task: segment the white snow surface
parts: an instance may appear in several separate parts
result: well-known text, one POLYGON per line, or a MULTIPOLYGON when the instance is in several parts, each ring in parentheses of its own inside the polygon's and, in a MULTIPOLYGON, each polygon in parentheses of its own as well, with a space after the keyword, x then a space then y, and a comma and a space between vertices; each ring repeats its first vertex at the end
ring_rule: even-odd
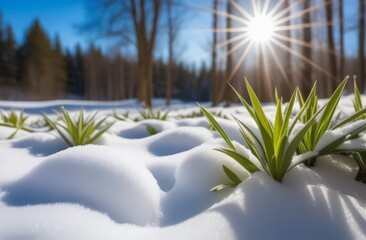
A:
MULTIPOLYGON (((68 148, 61 138, 54 132, 37 132, 31 133, 20 131, 12 141, 4 139, 13 131, 0 126, 0 240, 45 239, 49 240, 80 239, 96 240, 105 239, 156 239, 160 240, 185 239, 209 240, 282 239, 366 239, 366 185, 355 181, 358 168, 353 159, 343 155, 320 157, 314 168, 307 168, 301 164, 293 168, 280 184, 259 171, 251 175, 230 158, 214 149, 226 145, 216 132, 209 130, 209 125, 204 118, 181 118, 175 117, 199 111, 197 107, 176 101, 171 110, 167 121, 147 120, 136 122, 117 121, 112 128, 92 145, 68 148), (217 192, 210 192, 211 188, 219 184, 229 182, 222 169, 224 163, 244 180, 238 187, 217 192), (155 136, 148 133, 147 126, 154 127, 158 132, 155 136)), ((0 102, 0 108, 11 109, 20 107, 35 120, 40 112, 50 113, 61 105, 71 106, 76 111, 81 106, 88 111, 96 109, 103 115, 117 111, 122 113, 127 110, 132 114, 138 114, 138 105, 131 101, 109 103, 66 101, 51 102, 0 102)), ((234 121, 217 118, 236 145, 243 144, 243 140, 234 121)), ((230 108, 211 108, 229 117, 233 114, 241 120, 251 123, 242 107, 234 106, 230 108)), ((340 103, 346 113, 352 112, 348 97, 340 103)), ((264 107, 267 114, 273 113, 274 109, 271 105, 264 107)), ((242 153, 246 153, 245 147, 241 146, 242 153)))

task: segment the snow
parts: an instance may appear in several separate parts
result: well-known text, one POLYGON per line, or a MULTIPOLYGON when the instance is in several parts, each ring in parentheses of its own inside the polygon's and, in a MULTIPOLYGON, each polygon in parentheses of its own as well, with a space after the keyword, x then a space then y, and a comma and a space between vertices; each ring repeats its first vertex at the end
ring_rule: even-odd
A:
MULTIPOLYGON (((138 122, 118 121, 93 145, 68 148, 55 131, 29 133, 21 131, 11 140, 4 139, 13 131, 4 127, 0 127, 0 239, 91 239, 157 239, 161 240, 182 239, 238 240, 247 239, 366 239, 366 196, 365 185, 354 180, 358 170, 356 162, 348 156, 336 155, 322 157, 317 160, 316 166, 310 169, 302 165, 295 166, 284 178, 281 184, 258 172, 251 175, 223 153, 213 150, 226 145, 216 132, 210 130, 206 118, 177 118, 199 110, 193 105, 175 102, 170 112, 168 121, 146 120, 138 122), (210 193, 212 187, 229 181, 222 169, 222 165, 229 166, 243 181, 238 187, 210 193), (147 125, 152 127, 158 132, 152 135, 147 131, 147 125)), ((140 106, 131 101, 109 103, 68 101, 44 102, 0 102, 0 107, 7 110, 20 107, 35 120, 39 119, 39 112, 51 113, 62 104, 76 112, 82 106, 87 112, 97 110, 101 115, 110 114, 115 110, 122 113, 129 111, 132 117, 137 115, 140 106)), ((254 158, 246 148, 234 121, 217 118, 240 152, 254 158)), ((247 114, 236 106, 229 108, 213 108, 209 110, 221 112, 227 117, 232 114, 252 127, 247 114)), ((319 145, 324 145, 328 140, 357 126, 357 125, 327 133, 319 145)), ((342 111, 348 114, 352 112, 349 96, 340 102, 342 111)), ((351 140, 340 147, 349 146, 365 147, 365 141, 351 140)), ((267 115, 274 114, 274 107, 269 105, 264 107, 267 115)), ((300 155, 293 159, 305 157, 300 155)), ((156 105, 163 103, 159 100, 156 105)))
POLYGON ((366 120, 360 120, 358 121, 333 130, 327 130, 324 134, 319 140, 315 148, 315 151, 318 151, 327 146, 328 146, 329 142, 331 142, 337 139, 339 139, 343 136, 346 136, 350 134, 354 131, 363 126, 366 122, 366 120))

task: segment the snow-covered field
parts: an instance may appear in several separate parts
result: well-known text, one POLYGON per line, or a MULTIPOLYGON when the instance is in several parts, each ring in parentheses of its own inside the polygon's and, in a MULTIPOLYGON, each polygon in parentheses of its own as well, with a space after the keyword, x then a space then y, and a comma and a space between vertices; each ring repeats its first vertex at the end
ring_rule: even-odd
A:
MULTIPOLYGON (((96 239, 157 239, 161 240, 184 239, 210 240, 251 239, 366 239, 366 185, 354 180, 358 170, 356 162, 348 156, 330 156, 320 158, 311 170, 301 164, 297 166, 285 176, 283 183, 278 183, 262 173, 249 174, 238 168, 238 172, 242 178, 248 178, 237 187, 217 192, 209 192, 212 187, 228 180, 221 168, 223 164, 235 169, 236 163, 225 155, 212 149, 225 145, 218 134, 210 130, 208 122, 202 117, 189 117, 192 112, 199 112, 195 104, 181 104, 175 101, 166 121, 146 120, 138 122, 118 121, 93 145, 68 148, 56 132, 39 131, 30 133, 21 131, 11 140, 4 139, 14 130, 0 126, 0 239, 96 239), (146 125, 151 126, 159 132, 150 136, 146 125)), ((110 114, 115 110, 119 113, 129 112, 131 117, 138 116, 138 105, 132 101, 108 103, 66 101, 42 102, 0 102, 0 109, 8 110, 16 108, 24 109, 31 123, 41 117, 38 113, 45 112, 49 115, 63 105, 71 112, 80 110, 80 105, 89 112, 96 108, 100 115, 110 114)), ((242 143, 242 138, 234 121, 217 118, 232 139, 242 143)), ((228 116, 234 114, 244 120, 247 116, 242 106, 234 106, 230 108, 217 108, 212 110, 228 116)), ((341 108, 345 113, 353 111, 352 97, 342 97, 341 108)), ((273 114, 274 106, 266 106, 266 113, 273 114)))

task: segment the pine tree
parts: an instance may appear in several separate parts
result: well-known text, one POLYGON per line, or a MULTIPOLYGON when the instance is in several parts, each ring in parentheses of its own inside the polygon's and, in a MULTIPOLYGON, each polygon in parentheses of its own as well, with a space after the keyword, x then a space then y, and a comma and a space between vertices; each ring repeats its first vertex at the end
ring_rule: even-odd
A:
POLYGON ((120 100, 125 98, 125 74, 124 69, 125 69, 124 65, 124 60, 121 54, 119 54, 113 58, 111 66, 112 68, 112 84, 110 87, 112 88, 113 96, 112 95, 112 100, 120 100))
POLYGON ((4 73, 5 65, 5 56, 4 50, 5 50, 3 26, 2 20, 2 16, 0 13, 0 84, 4 83, 5 81, 4 73))
POLYGON ((84 71, 85 69, 84 56, 82 51, 81 48, 80 44, 77 44, 76 48, 75 59, 75 74, 76 74, 75 78, 76 94, 82 96, 84 96, 85 92, 85 81, 84 83, 85 75, 84 71))
POLYGON ((85 72, 84 70, 85 76, 85 95, 87 99, 100 100, 106 100, 108 97, 108 84, 110 79, 108 67, 108 62, 102 53, 102 51, 93 44, 91 44, 87 53, 85 56, 85 72))
POLYGON ((17 69, 16 62, 16 41, 15 41, 13 32, 12 28, 9 24, 6 29, 6 36, 4 44, 4 50, 7 69, 7 73, 8 81, 11 85, 16 83, 16 67, 17 69))
POLYGON ((65 92, 68 78, 67 75, 65 58, 62 49, 61 43, 58 34, 55 39, 55 41, 53 49, 53 62, 54 62, 53 66, 54 70, 53 69, 54 79, 54 86, 53 90, 55 96, 59 96, 63 93, 65 92))
POLYGON ((16 72, 16 44, 14 38, 13 32, 11 27, 9 24, 4 30, 2 23, 2 19, 0 14, 0 83, 7 84, 11 84, 15 82, 16 72))
POLYGON ((54 65, 53 57, 54 55, 52 50, 51 43, 48 37, 40 24, 39 20, 35 20, 26 35, 25 43, 23 48, 24 60, 21 72, 21 79, 27 91, 34 97, 38 99, 49 99, 53 97, 54 91, 54 65))

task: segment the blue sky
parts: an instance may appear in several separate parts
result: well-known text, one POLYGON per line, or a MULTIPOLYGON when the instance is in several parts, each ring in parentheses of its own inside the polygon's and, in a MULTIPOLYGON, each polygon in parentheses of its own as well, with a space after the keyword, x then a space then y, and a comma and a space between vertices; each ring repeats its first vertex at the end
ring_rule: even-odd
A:
POLYGON ((0 9, 3 15, 3 21, 12 25, 18 42, 23 40, 26 31, 35 18, 39 19, 51 38, 53 38, 58 32, 62 42, 63 43, 71 48, 78 42, 85 44, 86 40, 86 36, 80 36, 75 29, 74 25, 83 21, 85 13, 84 10, 84 4, 83 0, 13 0, 7 1, 0 1, 0 9))
MULTIPOLYGON (((3 15, 3 22, 12 24, 18 43, 22 42, 26 31, 29 27, 31 23, 35 18, 39 19, 51 38, 52 38, 58 33, 64 46, 73 49, 78 42, 85 49, 88 44, 88 36, 82 35, 76 30, 75 25, 82 23, 85 19, 85 4, 89 1, 79 0, 4 0, 0 2, 0 10, 3 15)), ((194 30, 202 26, 211 26, 209 14, 204 14, 201 16, 191 16, 185 27, 184 39, 180 43, 184 53, 181 57, 185 61, 194 63, 209 59, 207 50, 210 42, 210 35, 206 32, 194 30)), ((345 39, 346 43, 345 45, 349 55, 357 50, 357 32, 353 31, 346 34, 345 39)), ((353 18, 357 17, 357 0, 347 0, 345 6, 345 14, 346 18, 353 18)), ((195 3, 203 6, 210 7, 212 1, 208 0, 202 0, 198 1, 190 0, 182 0, 182 2, 195 3)), ((350 27, 349 23, 346 23, 346 29, 350 27)))

